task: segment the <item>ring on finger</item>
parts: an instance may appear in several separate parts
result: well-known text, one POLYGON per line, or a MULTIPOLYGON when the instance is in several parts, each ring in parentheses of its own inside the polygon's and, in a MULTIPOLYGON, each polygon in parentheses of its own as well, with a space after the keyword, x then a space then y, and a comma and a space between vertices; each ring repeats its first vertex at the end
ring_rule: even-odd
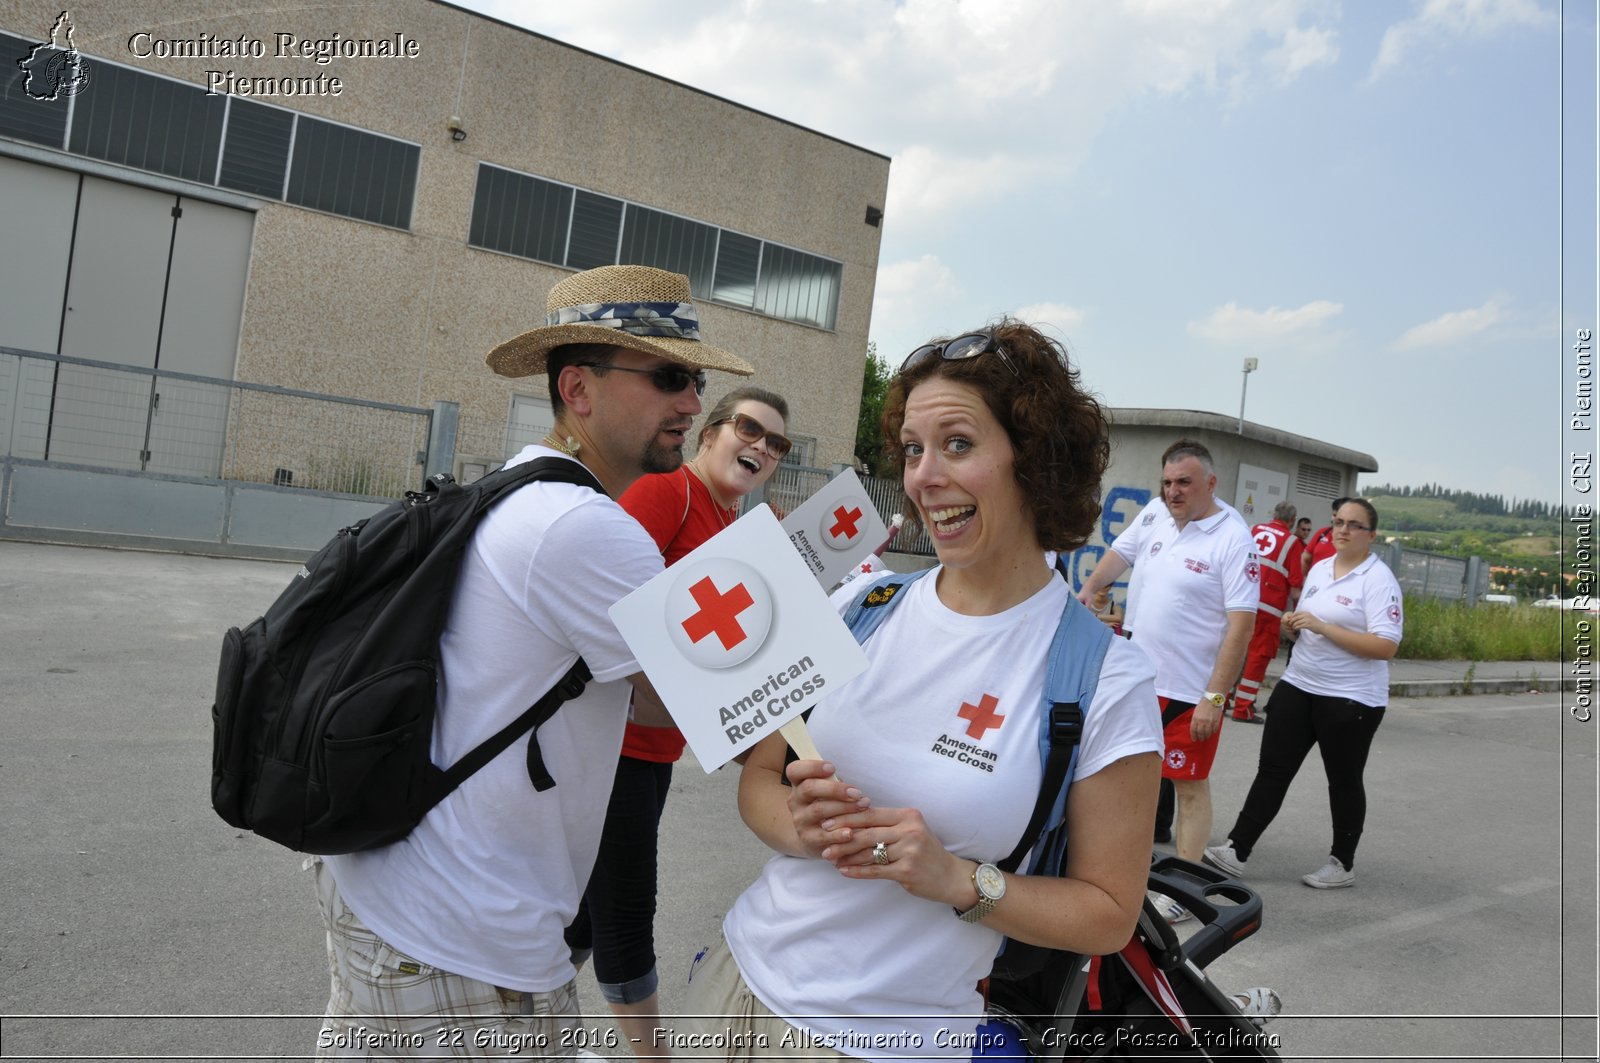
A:
POLYGON ((873 846, 872 851, 872 857, 874 865, 885 865, 889 863, 890 859, 888 855, 886 843, 880 841, 873 846))

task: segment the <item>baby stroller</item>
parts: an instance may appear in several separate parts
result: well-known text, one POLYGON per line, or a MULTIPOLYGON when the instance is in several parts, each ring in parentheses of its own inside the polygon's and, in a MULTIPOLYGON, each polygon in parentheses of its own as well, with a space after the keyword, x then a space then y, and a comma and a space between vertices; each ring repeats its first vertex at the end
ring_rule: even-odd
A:
POLYGON ((991 982, 988 988, 988 1020, 979 1031, 984 1060, 1010 1057, 1057 1063, 1102 1059, 1163 1058, 1195 1060, 1279 1060, 1275 1036, 1264 1031, 1205 975, 1203 968, 1261 927, 1262 899, 1246 885, 1211 868, 1168 856, 1153 863, 1148 888, 1180 902, 1200 920, 1201 927, 1183 943, 1147 900, 1130 943, 1119 954, 1092 958, 1066 952, 1052 952, 1044 968, 1023 978, 991 982))

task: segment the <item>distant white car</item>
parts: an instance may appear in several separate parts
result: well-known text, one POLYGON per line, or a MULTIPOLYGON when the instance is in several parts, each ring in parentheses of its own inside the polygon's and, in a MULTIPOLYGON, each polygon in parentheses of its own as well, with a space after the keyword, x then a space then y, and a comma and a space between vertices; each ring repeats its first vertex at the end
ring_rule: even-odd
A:
POLYGON ((1560 599, 1553 597, 1548 598, 1532 603, 1535 607, 1558 608, 1564 611, 1574 611, 1592 614, 1600 614, 1600 595, 1590 595, 1560 599))

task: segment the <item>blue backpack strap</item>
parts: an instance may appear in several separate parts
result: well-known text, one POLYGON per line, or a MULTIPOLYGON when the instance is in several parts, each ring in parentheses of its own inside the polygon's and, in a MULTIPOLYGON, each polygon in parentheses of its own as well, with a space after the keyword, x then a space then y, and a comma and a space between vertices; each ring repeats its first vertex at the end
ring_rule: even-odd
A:
POLYGON ((1014 872, 1031 849, 1033 853, 1026 873, 1034 873, 1042 864, 1051 873, 1057 873, 1065 851, 1065 833, 1058 831, 1065 819, 1066 798, 1075 772, 1078 748, 1083 732, 1085 709, 1093 700, 1104 658, 1113 636, 1109 628, 1074 597, 1070 597, 1061 615, 1048 655, 1039 740, 1042 774, 1041 789, 1032 816, 1015 850, 997 866, 1014 872), (1039 844, 1056 832, 1051 847, 1039 844))
POLYGON ((843 619, 859 644, 868 638, 899 603, 906 587, 933 570, 924 569, 909 573, 881 573, 869 579, 843 614, 843 619))
MULTIPOLYGON (((1015 851, 997 866, 1014 872, 1031 849, 1028 874, 1040 866, 1046 855, 1040 841, 1063 824, 1067 794, 1076 764, 1078 745, 1082 737, 1084 710, 1094 696, 1102 664, 1113 636, 1109 628, 1074 597, 1069 596, 1049 649, 1040 722, 1039 745, 1043 774, 1041 789, 1030 821, 1015 851)), ((864 643, 903 598, 906 587, 932 570, 926 569, 911 573, 884 573, 870 579, 843 613, 843 619, 859 643, 864 643)), ((1064 852, 1065 838, 1062 831, 1054 848, 1064 852)), ((1057 569, 1066 580, 1067 572, 1058 559, 1057 569)), ((1053 867, 1060 854, 1045 866, 1053 867)))

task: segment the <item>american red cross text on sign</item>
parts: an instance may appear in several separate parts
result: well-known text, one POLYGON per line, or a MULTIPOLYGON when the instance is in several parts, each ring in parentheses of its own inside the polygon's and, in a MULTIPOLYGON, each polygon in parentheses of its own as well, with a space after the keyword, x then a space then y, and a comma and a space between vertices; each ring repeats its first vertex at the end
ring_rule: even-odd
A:
POLYGON ((957 716, 970 721, 966 732, 970 738, 981 739, 988 728, 998 729, 1004 722, 1005 716, 994 713, 999 701, 993 696, 985 693, 977 706, 964 702, 957 716))
POLYGON ((693 643, 697 643, 710 634, 715 633, 721 642, 724 650, 730 650, 745 640, 746 634, 736 619, 739 613, 754 604, 753 599, 743 584, 737 584, 726 593, 720 593, 709 575, 690 587, 690 593, 700 609, 681 624, 693 643))
POLYGON ((837 522, 830 529, 830 535, 837 537, 851 538, 857 533, 856 523, 862 516, 862 511, 859 507, 848 510, 841 505, 833 514, 837 522))

